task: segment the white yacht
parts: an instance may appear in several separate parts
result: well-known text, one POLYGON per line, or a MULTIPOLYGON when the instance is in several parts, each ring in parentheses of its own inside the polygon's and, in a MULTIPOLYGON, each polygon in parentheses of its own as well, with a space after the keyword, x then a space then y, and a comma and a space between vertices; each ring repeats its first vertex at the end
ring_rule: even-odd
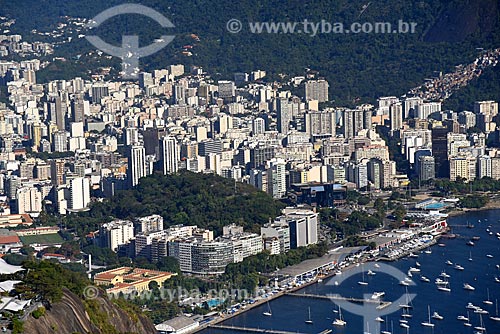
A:
POLYGON ((427 282, 426 283, 430 282, 430 279, 425 276, 421 276, 420 280, 423 282, 427 282))
POLYGON ((448 283, 446 280, 444 284, 442 284, 438 285, 438 290, 445 292, 451 292, 451 288, 450 288, 448 283))
POLYGON ((344 326, 348 323, 343 319, 342 315, 340 305, 338 311, 339 317, 334 320, 332 324, 336 326, 344 326))
POLYGON ((466 307, 468 309, 477 309, 478 307, 479 306, 475 306, 473 303, 469 302, 466 307))
POLYGON ((494 303, 490 300, 489 289, 488 287, 487 292, 487 300, 484 300, 483 303, 487 305, 491 305, 494 303))
POLYGON ((445 318, 442 316, 437 312, 433 312, 432 318, 438 320, 442 320, 445 318))
POLYGON ((467 283, 464 283, 463 287, 465 290, 474 291, 475 289, 474 287, 467 283))
POLYGON ((486 328, 484 327, 483 318, 482 320, 482 315, 480 315, 480 325, 478 326, 476 326, 473 328, 481 332, 486 331, 486 328))
POLYGON ((368 285, 368 282, 365 281, 364 272, 363 268, 362 270, 362 281, 360 281, 356 282, 360 285, 364 285, 362 286, 368 285))
POLYGON ((263 313, 264 316, 272 316, 272 312, 270 306, 269 301, 267 301, 268 310, 264 312, 263 313))
POLYGON ((496 298, 496 315, 494 316, 490 316, 490 320, 497 321, 495 322, 500 322, 500 317, 498 311, 498 301, 496 298))
POLYGON ((421 325, 427 327, 434 327, 434 325, 431 321, 430 309, 430 305, 428 305, 428 321, 421 322, 421 325))
POLYGON ((451 276, 444 271, 440 274, 441 277, 446 278, 450 278, 451 276))
POLYGON ((381 291, 383 292, 374 292, 371 297, 371 299, 378 299, 385 295, 385 292, 381 291))

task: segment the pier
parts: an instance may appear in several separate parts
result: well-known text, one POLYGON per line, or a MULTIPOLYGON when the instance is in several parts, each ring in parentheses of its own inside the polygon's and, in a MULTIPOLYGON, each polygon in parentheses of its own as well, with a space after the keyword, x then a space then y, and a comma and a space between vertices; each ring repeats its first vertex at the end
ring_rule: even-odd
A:
POLYGON ((360 303, 381 304, 375 308, 380 309, 382 309, 388 307, 392 303, 387 301, 386 302, 382 302, 378 300, 374 299, 362 299, 358 298, 346 297, 331 295, 322 295, 308 294, 290 293, 285 294, 287 295, 296 297, 309 298, 319 299, 334 300, 332 301, 339 300, 346 301, 356 303, 360 303))
POLYGON ((304 334, 306 333, 292 332, 280 330, 266 329, 265 329, 246 327, 233 326, 225 325, 212 325, 208 327, 210 328, 221 329, 237 331, 248 332, 258 333, 277 334, 304 334))

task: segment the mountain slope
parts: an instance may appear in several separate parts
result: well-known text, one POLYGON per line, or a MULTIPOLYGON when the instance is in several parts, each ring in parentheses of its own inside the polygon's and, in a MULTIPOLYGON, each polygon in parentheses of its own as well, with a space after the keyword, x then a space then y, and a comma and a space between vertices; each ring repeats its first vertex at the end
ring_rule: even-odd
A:
MULTIPOLYGON (((306 0, 298 2, 286 2, 275 0, 239 1, 177 0, 171 1, 145 0, 140 3, 154 8, 171 20, 176 28, 168 30, 168 34, 176 34, 174 41, 163 50, 140 61, 147 70, 175 63, 196 64, 213 73, 220 72, 215 78, 232 78, 231 73, 259 69, 267 70, 271 79, 281 73, 301 76, 306 68, 316 69, 330 81, 330 97, 338 104, 352 104, 357 97, 362 102, 373 102, 378 96, 403 94, 410 88, 420 83, 436 71, 450 71, 456 64, 470 62, 476 54, 476 47, 492 48, 500 45, 498 6, 495 0, 429 0, 412 2, 395 0, 368 1, 328 0, 306 0), (319 34, 313 37, 306 34, 256 34, 249 31, 248 22, 278 21, 299 22, 305 19, 316 21, 341 22, 348 26, 354 22, 389 22, 396 26, 399 20, 417 23, 417 32, 413 34, 319 34), (233 17, 243 23, 242 32, 234 34, 227 32, 226 22, 233 17), (192 56, 188 57, 182 54, 184 45, 191 45, 192 56), (199 35, 200 42, 190 38, 191 34, 199 35)), ((25 7, 9 1, 2 9, 10 15, 18 16, 17 28, 27 32, 33 27, 53 27, 59 20, 58 15, 81 16, 91 18, 102 10, 125 1, 57 0, 38 1, 23 0, 25 7), (33 17, 32 12, 40 13, 33 17), (32 11, 23 11, 21 7, 32 11)), ((96 30, 97 34, 107 41, 120 44, 122 34, 139 34, 141 43, 147 44, 165 32, 158 25, 136 15, 114 17, 96 30)), ((94 48, 83 39, 77 39, 57 51, 69 58, 94 48)), ((83 74, 88 63, 99 65, 86 60, 77 65, 58 64, 59 73, 69 76, 80 68, 83 74), (67 65, 71 70, 60 71, 67 65)), ((48 79, 54 78, 50 68, 39 76, 48 79)), ((114 59, 115 66, 119 69, 119 59, 114 59)))
POLYGON ((135 333, 138 334, 155 334, 156 330, 151 320, 143 316, 135 314, 133 316, 118 308, 106 298, 101 297, 87 301, 80 299, 77 295, 64 288, 61 301, 54 303, 49 310, 46 311, 44 315, 37 319, 31 316, 29 316, 24 324, 24 333, 35 334, 57 334, 80 333, 105 334, 135 333))

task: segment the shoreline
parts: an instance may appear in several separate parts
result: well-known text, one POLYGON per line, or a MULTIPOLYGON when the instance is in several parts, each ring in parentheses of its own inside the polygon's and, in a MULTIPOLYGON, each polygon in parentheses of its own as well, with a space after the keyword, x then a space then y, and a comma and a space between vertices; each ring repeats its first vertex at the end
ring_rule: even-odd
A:
POLYGON ((463 215, 469 213, 473 212, 477 212, 493 210, 500 210, 500 201, 496 201, 492 202, 488 202, 484 207, 480 208, 463 208, 459 210, 457 209, 456 208, 447 213, 449 218, 450 217, 454 217, 463 215))
MULTIPOLYGON (((204 330, 233 318, 261 305, 291 293, 296 292, 310 286, 318 283, 319 277, 317 277, 312 280, 301 285, 293 287, 287 290, 278 292, 267 298, 258 300, 252 304, 247 304, 245 308, 239 310, 232 314, 220 316, 209 322, 200 326, 195 330, 189 333, 191 334, 198 333, 204 330)), ((364 263, 371 262, 376 262, 380 261, 385 262, 391 262, 399 260, 407 256, 414 251, 418 251, 436 244, 441 236, 437 236, 428 244, 426 244, 407 251, 403 253, 399 256, 391 259, 379 257, 377 257, 370 259, 360 259, 360 261, 354 262, 349 264, 342 269, 342 274, 364 263)), ((326 275, 321 277, 322 281, 336 276, 333 270, 326 275)))
MULTIPOLYGON (((284 291, 280 291, 267 298, 259 300, 252 304, 247 304, 244 309, 240 309, 236 312, 232 314, 222 316, 218 316, 214 320, 200 326, 195 330, 191 332, 191 334, 198 333, 214 325, 216 325, 233 318, 261 305, 281 297, 290 293, 296 292, 302 289, 318 283, 318 277, 311 281, 284 291)), ((356 263, 352 263, 343 268, 342 272, 348 271, 361 263, 382 261, 389 262, 397 261, 407 256, 414 251, 418 251, 437 244, 442 235, 438 235, 428 244, 406 251, 399 256, 391 259, 379 257, 363 260, 356 263)), ((455 209, 448 213, 447 212, 449 218, 463 215, 468 213, 492 210, 500 210, 500 201, 496 202, 489 202, 485 207, 479 208, 465 208, 461 210, 455 209)), ((332 272, 320 278, 325 280, 335 276, 335 272, 332 272)))

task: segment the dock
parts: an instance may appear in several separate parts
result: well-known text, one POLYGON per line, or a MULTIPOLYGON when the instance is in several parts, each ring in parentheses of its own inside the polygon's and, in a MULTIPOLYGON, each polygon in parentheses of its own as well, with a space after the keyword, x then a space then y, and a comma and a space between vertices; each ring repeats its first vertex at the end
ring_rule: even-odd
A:
POLYGON ((310 294, 290 293, 286 293, 286 295, 290 296, 306 298, 333 300, 333 301, 338 300, 346 301, 354 303, 362 303, 377 304, 381 304, 375 308, 379 309, 379 310, 387 307, 393 303, 389 302, 382 302, 378 300, 374 299, 365 299, 349 297, 345 297, 333 295, 320 295, 310 294))
POLYGON ((211 328, 229 330, 247 332, 259 333, 276 334, 304 334, 306 333, 292 332, 280 330, 266 329, 257 328, 235 326, 223 325, 212 325, 208 327, 211 328))
POLYGON ((395 261, 408 256, 412 253, 415 252, 421 251, 426 248, 430 247, 438 243, 438 241, 441 236, 437 236, 429 242, 418 247, 406 250, 398 255, 392 257, 388 257, 384 255, 383 256, 379 256, 377 260, 384 261, 395 261))

